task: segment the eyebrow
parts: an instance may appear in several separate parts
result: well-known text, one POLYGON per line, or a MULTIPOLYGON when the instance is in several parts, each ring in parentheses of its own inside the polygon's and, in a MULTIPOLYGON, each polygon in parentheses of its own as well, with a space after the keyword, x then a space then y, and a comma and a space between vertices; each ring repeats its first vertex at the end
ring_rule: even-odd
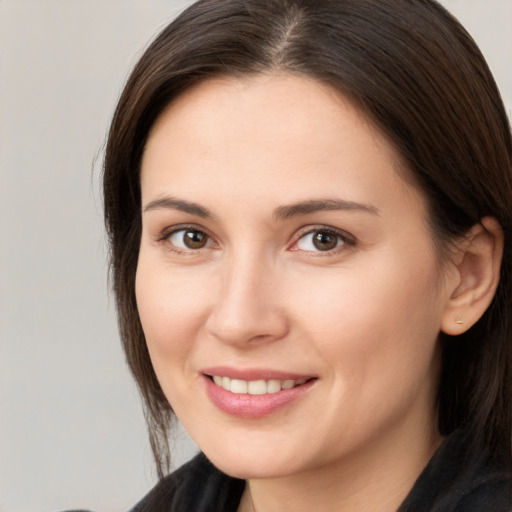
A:
POLYGON ((297 216, 299 216, 324 211, 337 211, 341 210, 346 211, 360 211, 376 215, 380 215, 379 209, 373 205, 337 199, 316 199, 295 203, 290 205, 282 206, 276 209, 273 216, 278 220, 282 220, 297 216))
MULTIPOLYGON (((276 220, 284 220, 294 217, 324 211, 360 211, 376 215, 380 214, 379 209, 372 205, 350 201, 337 199, 316 199, 296 203, 279 207, 275 210, 273 215, 276 220)), ((144 207, 143 212, 146 212, 159 209, 169 209, 182 211, 189 214, 198 216, 202 218, 214 219, 215 215, 208 209, 196 203, 171 197, 163 197, 150 202, 144 207)))
POLYGON ((146 212, 159 209, 169 209, 182 211, 189 214, 198 216, 202 218, 213 218, 215 217, 212 212, 196 203, 174 198, 170 197, 163 197, 150 202, 144 207, 143 212, 146 212))

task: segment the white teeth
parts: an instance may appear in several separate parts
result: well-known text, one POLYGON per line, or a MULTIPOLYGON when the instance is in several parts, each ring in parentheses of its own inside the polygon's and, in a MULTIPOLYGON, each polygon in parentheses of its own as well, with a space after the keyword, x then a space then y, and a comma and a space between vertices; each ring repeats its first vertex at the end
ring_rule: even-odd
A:
POLYGON ((282 384, 282 389, 290 389, 294 387, 295 383, 295 381, 293 380, 285 380, 282 384))
POLYGON ((267 393, 275 393, 280 391, 281 389, 281 381, 277 380, 269 380, 267 383, 267 393))
POLYGON ((247 390, 248 394, 253 395, 262 395, 267 394, 267 384, 265 380, 258 380, 254 381, 249 381, 248 384, 247 390))
POLYGON ((230 391, 237 394, 243 394, 247 393, 248 389, 248 382, 243 380, 233 379, 232 378, 230 387, 230 391))
POLYGON ((232 379, 228 377, 213 376, 213 380, 216 385, 226 390, 236 394, 241 394, 260 395, 277 393, 282 390, 290 389, 296 386, 304 384, 309 379, 305 378, 296 380, 289 379, 282 381, 274 379, 271 379, 267 381, 263 380, 247 381, 239 379, 232 379))

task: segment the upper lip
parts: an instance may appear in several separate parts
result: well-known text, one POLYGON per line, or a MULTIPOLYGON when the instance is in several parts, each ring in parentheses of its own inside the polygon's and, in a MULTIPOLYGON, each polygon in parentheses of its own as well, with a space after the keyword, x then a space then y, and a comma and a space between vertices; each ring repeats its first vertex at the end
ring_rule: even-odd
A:
POLYGON ((200 372, 208 376, 215 376, 228 377, 232 379, 236 379, 248 381, 263 380, 278 380, 282 381, 287 380, 294 380, 309 379, 315 377, 315 375, 304 373, 292 372, 263 368, 244 368, 246 369, 223 366, 219 366, 202 369, 200 372))

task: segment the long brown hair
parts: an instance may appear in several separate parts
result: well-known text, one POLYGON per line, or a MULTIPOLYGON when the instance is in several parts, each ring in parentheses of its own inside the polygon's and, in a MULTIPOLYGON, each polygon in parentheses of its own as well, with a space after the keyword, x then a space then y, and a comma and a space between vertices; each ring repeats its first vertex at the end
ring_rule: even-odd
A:
POLYGON ((173 413, 158 383, 150 361, 136 305, 134 286, 141 232, 140 163, 148 133, 163 109, 186 89, 203 80, 219 75, 244 76, 276 70, 307 75, 330 85, 349 97, 384 133, 406 161, 408 174, 429 198, 431 227, 440 250, 488 214, 497 218, 505 232, 505 247, 499 287, 490 308, 476 325, 458 338, 440 334, 443 347, 443 366, 439 392, 439 429, 443 435, 463 426, 482 438, 493 451, 511 454, 512 404, 511 266, 512 202, 512 147, 510 127, 496 84, 480 51, 462 26, 437 2, 430 0, 204 0, 194 3, 160 33, 137 63, 122 93, 110 128, 104 165, 104 192, 105 220, 110 242, 112 281, 117 303, 120 332, 127 359, 143 397, 152 447, 160 477, 169 467, 168 431, 173 413))

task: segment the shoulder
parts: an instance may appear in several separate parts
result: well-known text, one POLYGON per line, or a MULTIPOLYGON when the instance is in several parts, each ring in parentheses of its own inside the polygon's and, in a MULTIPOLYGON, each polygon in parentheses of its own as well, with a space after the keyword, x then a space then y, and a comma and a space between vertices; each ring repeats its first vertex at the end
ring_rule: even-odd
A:
POLYGON ((173 473, 161 480, 130 512, 158 512, 162 510, 169 512, 227 512, 236 512, 245 486, 245 481, 229 477, 213 466, 203 454, 200 454, 173 473))
POLYGON ((485 448, 465 433, 459 431, 448 437, 438 450, 418 479, 410 493, 398 511, 401 512, 510 512, 512 508, 512 471, 508 464, 501 460, 491 457, 485 448))
MULTIPOLYGON (((245 486, 245 481, 233 478, 226 475, 219 470, 208 460, 204 454, 201 453, 174 472, 158 482, 154 488, 136 505, 128 512, 236 512, 245 486)), ((66 512, 90 512, 86 510, 74 510, 66 512)))

